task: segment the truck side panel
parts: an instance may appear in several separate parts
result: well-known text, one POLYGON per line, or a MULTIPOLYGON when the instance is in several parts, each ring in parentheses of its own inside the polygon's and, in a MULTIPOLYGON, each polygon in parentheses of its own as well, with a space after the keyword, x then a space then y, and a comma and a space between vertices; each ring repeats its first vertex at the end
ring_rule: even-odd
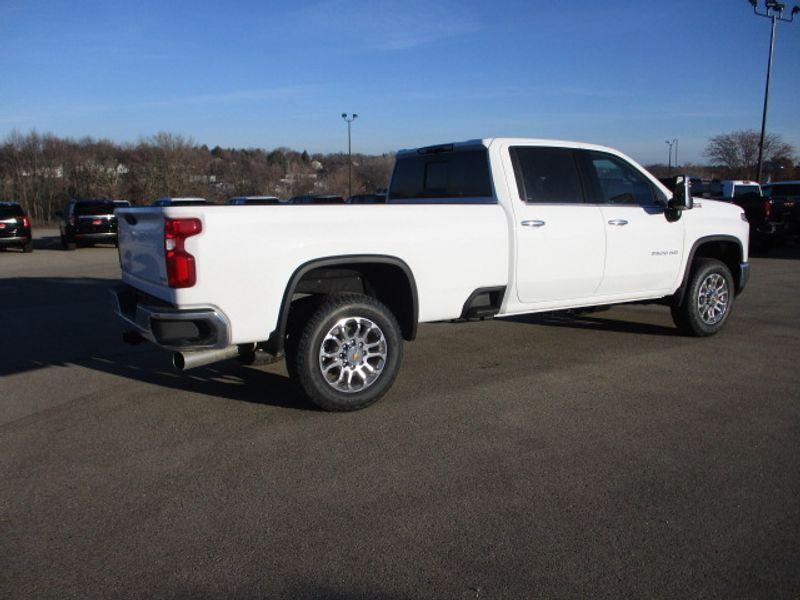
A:
MULTIPOLYGON (((163 209, 163 215, 172 218, 201 218, 203 232, 186 240, 186 250, 196 257, 197 284, 190 288, 173 290, 165 286, 148 285, 148 292, 173 303, 180 308, 216 307, 227 315, 232 325, 231 343, 242 343, 265 340, 277 326, 282 297, 291 276, 299 266, 311 260, 336 256, 373 254, 399 258, 409 266, 416 280, 420 322, 458 318, 469 295, 478 288, 506 286, 509 269, 507 224, 504 210, 497 204, 481 205, 357 205, 333 206, 170 207, 163 209)), ((132 285, 141 286, 142 281, 123 267, 123 279, 132 285)), ((138 256, 139 262, 160 258, 138 256)), ((129 250, 123 240, 121 254, 129 250)))

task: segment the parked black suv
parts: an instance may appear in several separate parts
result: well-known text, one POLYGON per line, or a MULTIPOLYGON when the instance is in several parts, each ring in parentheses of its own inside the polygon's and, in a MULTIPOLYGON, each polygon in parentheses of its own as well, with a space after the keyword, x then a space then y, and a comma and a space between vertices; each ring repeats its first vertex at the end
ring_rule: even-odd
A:
POLYGON ((4 249, 8 247, 20 247, 25 253, 29 253, 33 251, 32 235, 30 221, 26 213, 18 203, 12 202, 0 202, 0 249, 4 249))
POLYGON ((71 200, 65 211, 56 213, 62 218, 60 225, 61 243, 64 250, 73 250, 80 245, 91 245, 99 243, 117 244, 117 220, 114 214, 114 209, 120 207, 111 200, 71 200))

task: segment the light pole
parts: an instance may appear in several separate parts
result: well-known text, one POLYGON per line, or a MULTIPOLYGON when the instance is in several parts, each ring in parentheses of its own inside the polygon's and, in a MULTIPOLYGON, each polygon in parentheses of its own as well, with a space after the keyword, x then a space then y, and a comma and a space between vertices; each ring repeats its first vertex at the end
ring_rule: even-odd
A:
POLYGON ((668 175, 672 175, 672 149, 674 141, 666 140, 665 142, 668 146, 668 175))
POLYGON ((759 3, 758 0, 748 0, 757 16, 765 17, 771 19, 771 31, 769 52, 762 119, 759 148, 757 171, 757 181, 760 182, 762 178, 763 166, 763 153, 765 138, 771 73, 773 58, 775 33, 777 21, 792 22, 796 14, 800 13, 800 6, 794 6, 789 17, 784 17, 783 13, 786 7, 784 3, 773 0, 764 0, 764 10, 760 12, 758 7, 759 3))
POLYGON ((348 136, 348 197, 352 196, 352 155, 351 132, 351 123, 359 116, 353 112, 348 118, 347 112, 340 115, 347 124, 348 136))
POLYGON ((678 167, 678 139, 676 138, 672 140, 672 141, 674 145, 674 163, 676 170, 678 167))

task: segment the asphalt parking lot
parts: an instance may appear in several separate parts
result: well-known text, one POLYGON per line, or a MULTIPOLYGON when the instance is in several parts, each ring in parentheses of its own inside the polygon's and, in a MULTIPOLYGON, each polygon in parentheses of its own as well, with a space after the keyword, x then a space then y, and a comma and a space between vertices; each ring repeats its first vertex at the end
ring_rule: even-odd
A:
POLYGON ((283 365, 245 367, 229 362, 179 375, 170 371, 167 353, 149 346, 124 346, 106 293, 119 274, 113 247, 61 252, 53 231, 44 231, 33 254, 0 252, 0 598, 174 597, 179 598, 321 598, 744 597, 796 598, 800 597, 800 339, 800 248, 790 246, 753 260, 752 279, 723 334, 704 340, 677 337, 664 307, 621 307, 575 319, 556 316, 421 326, 419 340, 407 346, 403 370, 389 395, 368 410, 351 414, 323 414, 292 396, 283 365))

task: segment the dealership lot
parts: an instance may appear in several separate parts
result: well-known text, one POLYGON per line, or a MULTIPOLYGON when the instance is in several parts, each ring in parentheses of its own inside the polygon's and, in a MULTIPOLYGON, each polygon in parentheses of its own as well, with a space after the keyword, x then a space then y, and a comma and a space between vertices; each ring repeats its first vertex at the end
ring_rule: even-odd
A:
POLYGON ((797 597, 800 592, 800 418, 798 357, 800 353, 800 247, 788 247, 752 260, 752 278, 725 331, 711 339, 678 337, 663 306, 626 306, 573 319, 554 315, 469 323, 422 325, 417 342, 408 344, 401 374, 387 397, 364 412, 325 414, 293 397, 282 364, 247 368, 232 361, 180 375, 170 371, 168 354, 151 346, 124 346, 107 294, 120 272, 113 247, 60 251, 55 231, 40 231, 35 253, 0 252, 0 597, 184 597, 479 598, 556 596, 721 597, 797 597))

